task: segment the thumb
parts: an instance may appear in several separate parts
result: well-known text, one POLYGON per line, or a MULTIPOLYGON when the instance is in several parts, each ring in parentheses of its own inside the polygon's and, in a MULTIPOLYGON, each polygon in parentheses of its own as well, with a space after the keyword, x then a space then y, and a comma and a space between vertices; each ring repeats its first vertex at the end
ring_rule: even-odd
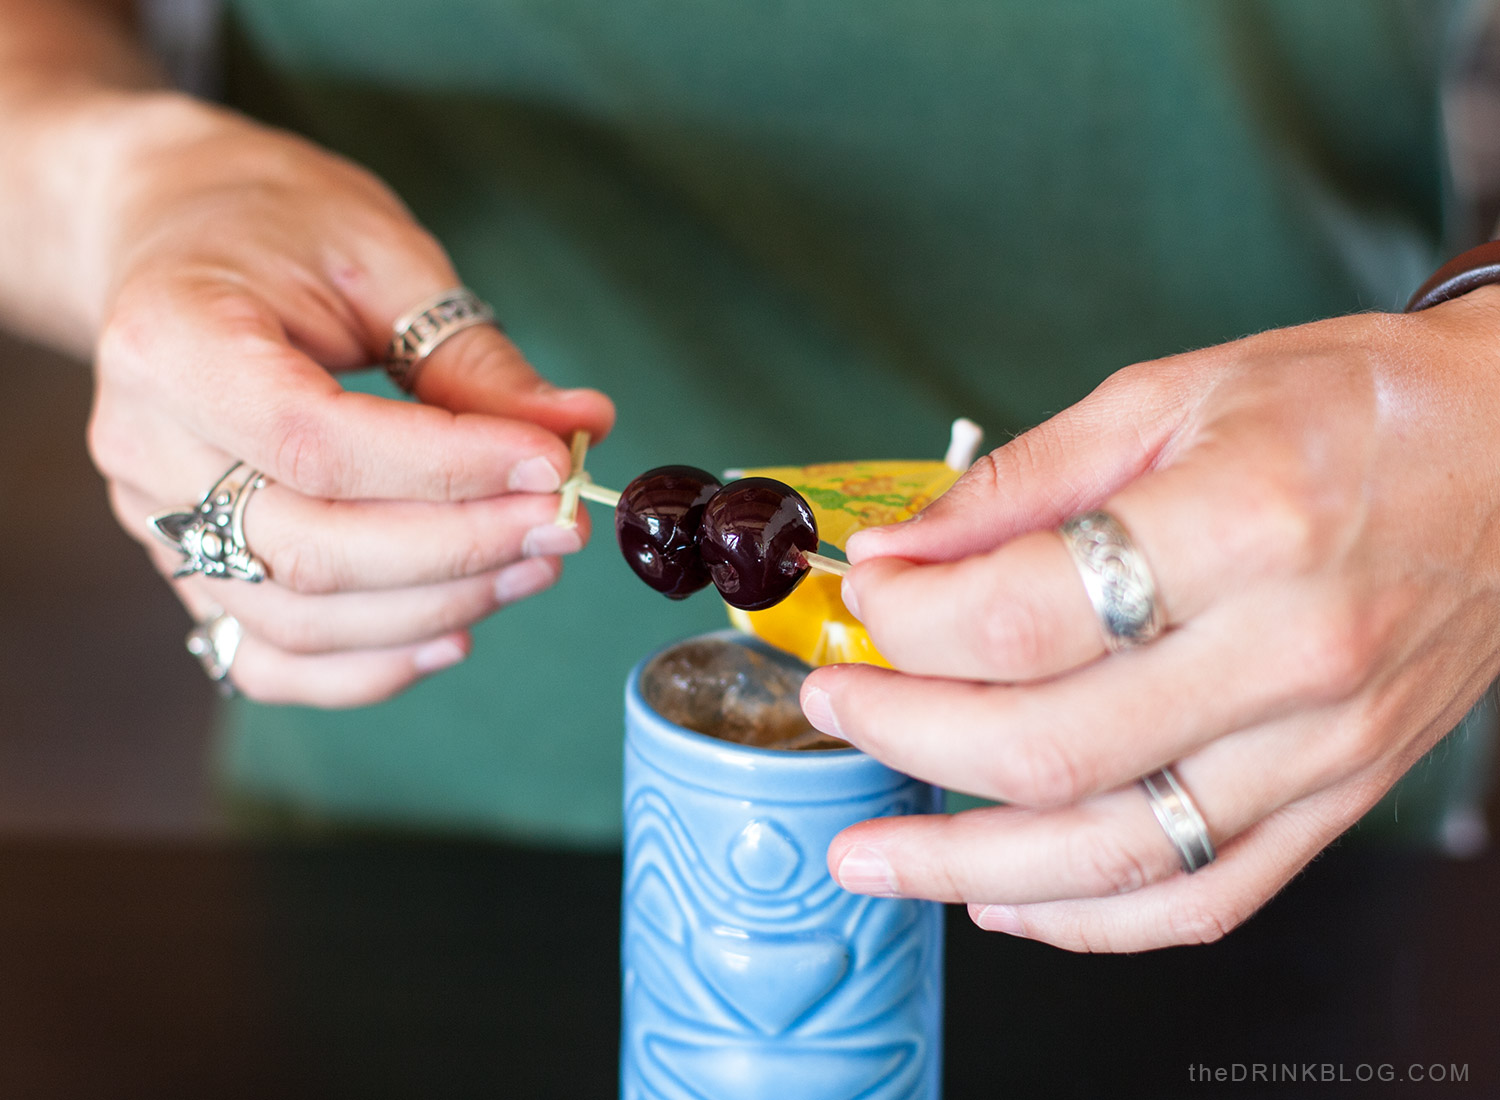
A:
POLYGON ((461 331, 443 342, 422 364, 416 378, 413 394, 421 401, 457 413, 480 413, 531 422, 567 439, 577 430, 588 431, 594 444, 604 437, 613 425, 615 413, 611 399, 593 389, 559 389, 538 374, 511 340, 496 325, 486 324, 461 331))
POLYGON ((1125 368, 1109 377, 1088 397, 981 458, 942 496, 910 521, 855 533, 847 543, 847 556, 853 564, 879 557, 898 557, 917 562, 953 561, 989 550, 1026 532, 1055 527, 1071 516, 1097 505, 1154 464, 1171 438, 1191 400, 1182 370, 1174 368, 1178 360, 1164 360, 1125 368))
MULTIPOLYGON (((589 431, 594 443, 603 438, 614 424, 614 406, 607 396, 593 389, 558 389, 540 375, 497 324, 482 324, 458 332, 443 341, 418 367, 412 392, 421 402, 457 413, 478 413, 533 423, 567 440, 577 430, 589 431)), ((334 272, 334 279, 364 327, 367 347, 377 362, 383 362, 398 320, 419 304, 461 284, 439 243, 415 227, 405 247, 372 249, 362 260, 334 272)))

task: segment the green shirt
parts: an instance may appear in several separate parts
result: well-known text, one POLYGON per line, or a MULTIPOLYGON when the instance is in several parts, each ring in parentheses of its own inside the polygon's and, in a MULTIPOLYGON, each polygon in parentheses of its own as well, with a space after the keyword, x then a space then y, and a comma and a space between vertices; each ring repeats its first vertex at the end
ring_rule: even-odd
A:
MULTIPOLYGON (((618 402, 619 426, 589 461, 596 481, 618 487, 649 466, 682 461, 711 469, 856 458, 940 456, 953 417, 976 418, 997 442, 1073 402, 1124 364, 1355 309, 1396 309, 1439 259, 1445 203, 1436 105, 1448 5, 1387 0, 623 0, 237 0, 230 86, 239 105, 345 152, 385 177, 448 246, 464 279, 490 301, 536 367, 560 384, 598 386, 618 402)), ((599 511, 597 536, 554 589, 479 626, 473 658, 386 705, 340 713, 236 704, 224 746, 236 790, 317 816, 494 830, 578 843, 608 842, 618 833, 622 682, 633 661, 662 643, 724 624, 712 593, 669 604, 631 576, 599 511)))

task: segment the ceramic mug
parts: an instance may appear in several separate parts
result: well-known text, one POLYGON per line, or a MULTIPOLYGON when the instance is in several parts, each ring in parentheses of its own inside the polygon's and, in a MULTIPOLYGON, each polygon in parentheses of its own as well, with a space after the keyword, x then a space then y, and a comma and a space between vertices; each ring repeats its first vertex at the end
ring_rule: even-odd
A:
MULTIPOLYGON (((710 738, 667 721, 646 705, 639 680, 649 658, 632 671, 626 690, 625 843, 622 937, 623 992, 621 1082, 622 1100, 748 1100, 772 1096, 779 1100, 937 1100, 940 1094, 943 930, 942 906, 930 902, 857 896, 843 891, 826 871, 826 847, 840 829, 869 817, 937 811, 942 793, 852 749, 792 752, 754 748, 710 738)), ((726 632, 774 659, 796 664, 795 660, 726 632)))

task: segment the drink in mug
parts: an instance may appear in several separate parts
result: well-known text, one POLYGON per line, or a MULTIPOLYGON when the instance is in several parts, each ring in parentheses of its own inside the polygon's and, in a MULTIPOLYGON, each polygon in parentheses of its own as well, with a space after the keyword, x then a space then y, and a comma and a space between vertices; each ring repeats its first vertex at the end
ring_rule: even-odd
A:
POLYGON ((623 993, 621 1092, 622 1099, 783 1100, 937 1100, 940 1093, 943 924, 940 904, 859 896, 843 892, 825 868, 826 847, 840 829, 869 817, 937 811, 942 793, 810 729, 796 704, 805 665, 731 631, 688 641, 644 661, 632 672, 626 691, 625 825, 626 839, 622 934, 623 993))

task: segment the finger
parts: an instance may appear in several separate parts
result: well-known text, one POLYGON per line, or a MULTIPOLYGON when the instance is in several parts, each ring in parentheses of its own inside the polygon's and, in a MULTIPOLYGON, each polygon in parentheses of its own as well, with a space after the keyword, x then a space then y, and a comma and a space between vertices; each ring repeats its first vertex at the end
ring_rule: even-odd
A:
MULTIPOLYGON (((1040 811, 1013 806, 990 807, 958 814, 884 818, 858 823, 835 838, 828 852, 828 866, 842 886, 854 892, 953 901, 1017 904, 1114 895, 1136 890, 1180 873, 1180 856, 1160 825, 1139 782, 1059 809, 1040 811)), ((1324 713, 1301 716, 1223 737, 1172 767, 1200 810, 1213 843, 1219 847, 1285 806, 1346 777, 1347 772, 1317 748, 1321 737, 1338 718, 1324 713)))
POLYGON ((977 461, 952 488, 910 522, 858 532, 849 539, 846 550, 851 563, 892 556, 920 562, 952 561, 988 550, 1029 531, 1054 528, 1066 518, 1091 507, 1146 470, 1160 453, 1202 387, 1193 385, 1188 366, 1180 357, 1125 368, 1110 377, 1088 397, 977 461))
POLYGON ((1192 875, 1179 875, 1129 894, 1110 898, 1045 902, 1026 905, 971 905, 970 916, 979 927, 1045 942, 1075 952, 1135 952, 1175 945, 1214 942, 1245 921, 1378 799, 1379 790, 1353 785, 1323 792, 1280 810, 1226 846, 1216 862, 1192 875))
POLYGON ((391 698, 434 673, 458 664, 468 656, 472 644, 468 634, 460 632, 418 644, 388 648, 315 655, 291 655, 247 634, 241 643, 228 679, 250 699, 269 704, 291 704, 336 709, 370 705, 391 698))
MULTIPOLYGON (((1358 665, 1326 639, 1313 599, 1294 589, 1275 602, 1250 595, 1163 637, 1145 649, 1112 657, 1069 675, 1031 685, 1009 686, 919 677, 863 665, 830 666, 813 672, 804 683, 801 702, 810 722, 822 731, 845 739, 897 769, 950 788, 1027 806, 1062 806, 1115 787, 1186 756, 1219 737, 1301 711, 1337 705, 1360 691, 1365 680, 1344 667, 1358 665), (1245 638, 1264 638, 1264 644, 1246 648, 1245 638)), ((1358 742, 1335 747, 1355 756, 1368 750, 1358 742)))
MULTIPOLYGON (((473 645, 467 632, 455 632, 416 644, 324 654, 302 655, 289 653, 247 633, 234 654, 228 680, 244 695, 262 703, 302 705, 333 709, 369 705, 389 698, 427 677, 466 659, 473 645)), ((195 590, 180 592, 194 618, 201 622, 216 612, 216 606, 195 590)))
POLYGON ((467 629, 501 608, 551 587, 561 573, 560 558, 534 558, 492 573, 441 584, 387 591, 304 596, 272 584, 248 585, 193 578, 176 582, 194 592, 196 607, 216 603, 240 621, 246 632, 290 654, 312 654, 398 646, 419 642, 467 629))
MULTIPOLYGON (((1153 578, 1160 612, 1168 626, 1189 621, 1212 605, 1267 581, 1309 574, 1334 551, 1348 518, 1343 513, 1359 493, 1307 467, 1299 450, 1280 445, 1284 432, 1268 425, 1258 409, 1221 421, 1167 467, 1147 473, 1112 496, 1104 507, 1124 525, 1153 578)), ((1060 536, 1049 530, 1024 535, 991 551, 956 562, 918 566, 899 559, 867 560, 846 579, 846 591, 880 651, 898 668, 918 673, 1013 681, 1047 677, 1091 661, 1105 653, 1104 636, 1076 565, 1060 536)), ((1363 611, 1373 631, 1389 609, 1373 603, 1363 611)))
POLYGON ((554 492, 569 470, 569 450, 559 435, 537 424, 483 413, 458 412, 344 390, 327 370, 288 344, 279 318, 240 289, 215 283, 181 284, 143 280, 123 293, 100 344, 99 359, 117 401, 150 404, 170 427, 173 439, 191 435, 266 472, 275 480, 313 498, 347 500, 377 498, 440 501, 483 498, 509 492, 554 492))
POLYGON ((845 603, 864 624, 878 649, 894 667, 910 673, 976 680, 1021 681, 1040 679, 1086 664, 1106 652, 1099 622, 1075 565, 1060 535, 1047 531, 1023 535, 993 550, 953 562, 917 566, 899 558, 870 558, 855 566, 841 587, 845 603))
MULTIPOLYGON (((266 565, 270 582, 291 591, 312 595, 420 586, 488 573, 524 559, 576 553, 587 539, 591 523, 584 513, 575 528, 557 527, 555 497, 521 493, 450 504, 414 502, 334 502, 311 500, 272 482, 251 497, 244 514, 245 543, 266 565)), ((155 538, 148 517, 171 508, 129 486, 117 484, 110 489, 118 519, 142 541, 155 538)), ((186 484, 190 478, 178 474, 173 483, 186 484)))
MULTIPOLYGON (((513 342, 495 325, 481 325, 452 335, 422 362, 416 374, 414 392, 421 401, 458 413, 479 413, 531 422, 569 440, 575 431, 588 431, 596 443, 608 433, 614 421, 614 407, 605 395, 590 389, 558 389, 536 372, 513 342)), ((374 247, 332 265, 330 275, 350 303, 368 335, 373 359, 380 362, 393 335, 395 322, 417 304, 458 285, 459 281, 440 246, 427 235, 415 231, 402 248, 374 247)))

